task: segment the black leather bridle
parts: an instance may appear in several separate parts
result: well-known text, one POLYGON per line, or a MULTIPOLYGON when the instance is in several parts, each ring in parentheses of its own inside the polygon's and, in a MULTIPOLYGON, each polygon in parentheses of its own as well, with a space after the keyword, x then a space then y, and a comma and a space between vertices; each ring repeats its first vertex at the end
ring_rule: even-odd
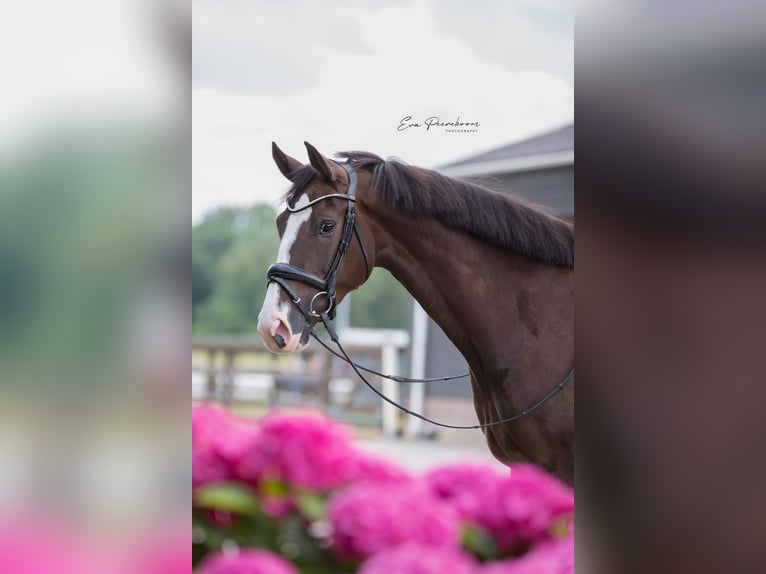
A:
POLYGON ((317 198, 298 208, 287 206, 287 210, 291 213, 297 213, 309 208, 321 201, 329 199, 346 199, 347 207, 340 244, 328 271, 323 278, 305 270, 286 263, 274 263, 268 269, 267 273, 268 283, 276 283, 289 295, 293 303, 300 310, 308 324, 311 318, 318 319, 323 313, 334 319, 337 295, 335 290, 337 279, 343 259, 347 252, 355 235, 364 258, 367 279, 371 272, 368 255, 360 236, 356 223, 356 212, 355 208, 356 200, 357 174, 348 164, 335 162, 346 171, 348 178, 347 190, 345 194, 338 193, 325 195, 317 198), (318 290, 311 300, 307 312, 300 306, 301 300, 286 281, 297 281, 310 286, 318 290), (315 301, 324 296, 327 300, 327 307, 323 310, 314 309, 315 301))

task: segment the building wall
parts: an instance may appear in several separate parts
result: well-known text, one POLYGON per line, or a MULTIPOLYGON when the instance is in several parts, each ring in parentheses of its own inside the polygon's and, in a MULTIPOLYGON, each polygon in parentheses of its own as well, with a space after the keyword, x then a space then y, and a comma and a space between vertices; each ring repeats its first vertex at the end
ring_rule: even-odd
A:
POLYGON ((574 167, 571 165, 531 171, 509 173, 490 176, 465 178, 493 190, 512 194, 526 200, 544 207, 552 214, 565 217, 570 217, 574 215, 574 167))
MULTIPOLYGON (((440 328, 429 318, 428 334, 426 344, 426 378, 458 375, 469 372, 466 361, 440 328)), ((426 390, 427 395, 433 395, 455 397, 471 397, 470 380, 466 378, 452 381, 427 383, 426 390)))

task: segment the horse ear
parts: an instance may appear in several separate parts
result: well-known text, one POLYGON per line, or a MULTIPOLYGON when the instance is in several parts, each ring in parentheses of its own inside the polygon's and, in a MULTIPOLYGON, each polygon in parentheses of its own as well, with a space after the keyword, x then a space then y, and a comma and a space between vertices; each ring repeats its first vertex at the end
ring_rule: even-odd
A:
POLYGON ((308 152, 310 164, 331 183, 335 181, 337 177, 333 169, 333 163, 324 156, 313 146, 309 142, 304 142, 308 152))
POLYGON ((292 181, 296 171, 302 167, 302 163, 286 154, 279 148, 275 142, 272 142, 272 156, 279 170, 287 179, 292 181))

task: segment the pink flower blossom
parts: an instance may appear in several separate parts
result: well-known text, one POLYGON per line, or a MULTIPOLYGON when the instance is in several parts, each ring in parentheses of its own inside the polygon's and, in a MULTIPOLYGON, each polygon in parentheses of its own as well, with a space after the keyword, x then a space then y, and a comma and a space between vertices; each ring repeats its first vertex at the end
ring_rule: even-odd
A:
POLYGON ((191 423, 192 431, 192 443, 194 447, 204 447, 214 443, 219 436, 226 432, 230 424, 230 416, 227 411, 205 405, 192 407, 192 419, 191 423))
MULTIPOLYGON (((197 407, 192 414, 193 487, 221 480, 239 480, 258 487, 261 507, 273 518, 281 518, 306 501, 301 490, 329 496, 328 513, 333 551, 344 559, 364 562, 361 574, 454 572, 458 574, 570 574, 573 570, 573 535, 563 540, 553 538, 552 527, 573 520, 574 500, 572 489, 531 464, 512 465, 510 477, 497 472, 487 465, 453 465, 433 470, 420 480, 394 464, 356 450, 347 428, 321 415, 271 413, 257 422, 238 418, 225 411, 208 407, 197 407), (461 521, 482 527, 496 542, 500 551, 514 554, 531 546, 532 550, 518 558, 480 567, 460 546, 461 521)), ((245 550, 235 555, 216 555, 203 562, 201 574, 295 574, 295 568, 279 556, 259 551, 245 550)), ((213 523, 228 520, 229 514, 211 510, 208 520, 213 523)))
POLYGON ((238 477, 255 485, 265 480, 278 480, 296 488, 325 492, 349 482, 355 476, 357 455, 353 448, 351 437, 344 427, 323 416, 287 415, 272 412, 261 420, 260 432, 242 452, 236 467, 238 477))
POLYGON ((480 570, 480 574, 574 574, 574 537, 570 536, 566 538, 547 541, 539 544, 526 554, 517 559, 494 563, 487 566, 480 570))
POLYGON ((224 479, 229 477, 229 468, 227 463, 221 458, 216 449, 216 437, 226 432, 228 424, 227 414, 223 411, 205 406, 192 408, 192 484, 194 488, 206 483, 224 479))
POLYGON ((479 574, 479 566, 473 558, 461 550, 454 548, 443 548, 437 549, 412 543, 408 543, 380 551, 365 562, 359 570, 359 574, 395 574, 399 573, 414 574, 479 574))
POLYGON ((356 483, 372 483, 381 486, 386 485, 412 482, 415 480, 413 476, 400 467, 384 459, 377 457, 360 453, 356 455, 356 468, 353 480, 356 483))
POLYGON ((329 502, 329 516, 333 530, 332 536, 336 550, 341 556, 351 558, 366 558, 379 551, 409 542, 432 547, 438 552, 445 548, 457 548, 459 544, 459 527, 457 515, 446 505, 434 497, 419 483, 390 484, 382 489, 378 485, 364 484, 352 487, 335 495, 329 502))
POLYGON ((537 467, 527 464, 512 465, 510 476, 504 475, 487 466, 471 465, 455 465, 442 467, 428 473, 423 479, 433 494, 453 506, 461 519, 482 527, 490 533, 504 552, 513 549, 517 542, 526 543, 548 538, 548 530, 557 518, 570 516, 574 509, 574 497, 571 489, 537 467))
POLYGON ((218 454, 214 448, 208 447, 206 448, 194 448, 192 454, 192 487, 196 488, 205 484, 225 480, 231 477, 229 466, 218 454))
POLYGON ((215 554, 207 557, 198 568, 199 574, 299 574, 298 570, 289 562, 283 558, 271 552, 246 549, 233 554, 215 554))
POLYGON ((243 451, 258 432, 257 424, 253 421, 238 418, 223 410, 206 406, 192 408, 192 484, 193 488, 209 483, 235 478, 234 462, 240 458, 243 451))
POLYGON ((279 519, 284 517, 291 513, 295 508, 295 502, 291 498, 284 496, 278 496, 262 495, 261 500, 261 508, 266 515, 272 518, 279 519))
POLYGON ((487 465, 473 464, 455 464, 447 466, 440 467, 427 473, 424 477, 425 484, 434 495, 448 503, 455 509, 461 519, 475 524, 482 525, 487 514, 487 497, 498 490, 501 483, 508 480, 507 476, 487 465))
POLYGON ((484 497, 485 513, 480 518, 480 522, 495 538, 501 549, 507 550, 517 542, 533 542, 549 538, 548 530, 557 519, 570 516, 574 511, 574 497, 572 489, 537 467, 530 464, 511 465, 511 477, 503 480, 484 497))

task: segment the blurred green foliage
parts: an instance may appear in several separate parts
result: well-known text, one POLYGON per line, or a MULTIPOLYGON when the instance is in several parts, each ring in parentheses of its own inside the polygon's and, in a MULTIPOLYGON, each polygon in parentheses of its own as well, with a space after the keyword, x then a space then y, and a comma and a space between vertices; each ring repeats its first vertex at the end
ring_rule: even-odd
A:
MULTIPOLYGON (((193 330, 195 334, 227 334, 256 335, 257 319, 266 291, 266 269, 275 261, 279 244, 279 239, 274 221, 276 214, 274 208, 260 203, 248 208, 223 207, 209 213, 192 229, 192 278, 193 330)), ((358 327, 407 329, 409 322, 410 296, 386 270, 376 269, 370 279, 351 297, 351 324, 358 327)))
POLYGON ((192 276, 196 279, 193 284, 194 333, 205 334, 252 334, 256 332, 257 318, 266 290, 266 270, 276 257, 279 241, 274 223, 275 211, 267 205, 257 205, 247 209, 221 208, 209 214, 192 232, 192 276))
POLYGON ((410 329, 411 297, 389 272, 381 268, 376 268, 367 282, 353 293, 351 304, 351 325, 357 327, 396 329, 410 329))

